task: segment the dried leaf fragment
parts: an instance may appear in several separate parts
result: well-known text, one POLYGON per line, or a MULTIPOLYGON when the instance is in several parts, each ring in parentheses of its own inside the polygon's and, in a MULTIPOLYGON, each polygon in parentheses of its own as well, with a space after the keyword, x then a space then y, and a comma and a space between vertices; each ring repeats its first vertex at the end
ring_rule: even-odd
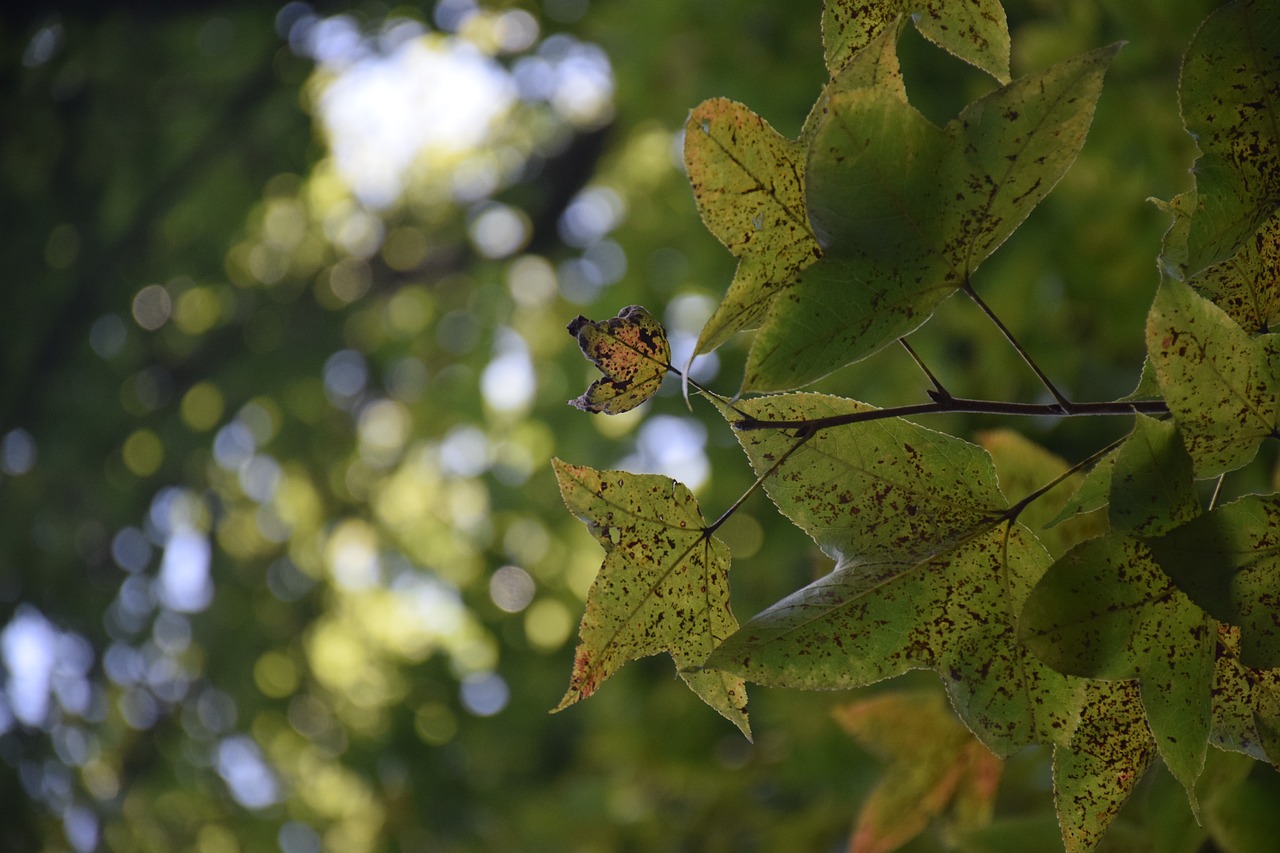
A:
POLYGON ((596 323, 581 315, 568 324, 568 332, 576 337, 583 354, 605 374, 593 383, 584 394, 569 403, 584 411, 614 415, 632 410, 650 398, 658 389, 670 365, 670 348, 664 328, 644 307, 633 305, 624 308, 614 317, 596 323))

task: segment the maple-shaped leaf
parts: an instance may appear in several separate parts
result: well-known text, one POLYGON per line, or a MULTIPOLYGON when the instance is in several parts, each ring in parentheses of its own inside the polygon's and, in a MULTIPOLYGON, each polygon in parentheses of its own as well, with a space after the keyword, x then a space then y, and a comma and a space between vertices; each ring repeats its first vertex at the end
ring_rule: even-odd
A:
POLYGON ((726 544, 708 533, 694 494, 685 486, 664 476, 596 470, 555 460, 553 464, 566 507, 583 521, 605 549, 605 559, 589 590, 568 690, 555 710, 560 710, 589 695, 628 661, 664 652, 671 654, 682 678, 699 697, 750 736, 743 680, 719 671, 694 671, 719 643, 739 628, 729 604, 728 573, 731 558, 726 544))
POLYGON ((1202 770, 1209 740, 1216 623, 1162 572, 1141 536, 1154 536, 1179 526, 1199 514, 1199 502, 1193 487, 1192 465, 1173 423, 1138 416, 1133 434, 1121 445, 1113 470, 1110 508, 1111 532, 1078 544, 1049 568, 1027 599, 1020 618, 1019 636, 1031 651, 1060 672, 1092 678, 1138 680, 1143 709, 1164 761, 1186 790, 1194 812, 1198 807, 1194 786, 1202 770))
MULTIPOLYGON (((883 419, 822 430, 799 443, 786 428, 739 429, 739 438, 777 507, 838 561, 834 571, 757 614, 713 653, 707 664, 767 685, 814 689, 858 687, 917 668, 932 668, 942 677, 958 714, 993 752, 1005 756, 1028 744, 1066 738, 1073 724, 1078 684, 1039 662, 1016 641, 1015 623, 1023 601, 1051 559, 1026 528, 1002 519, 1009 502, 998 489, 990 459, 980 447, 898 419, 883 419)), ((740 426, 855 414, 872 410, 858 402, 815 394, 789 394, 738 402, 724 414, 740 426)))
POLYGON ((569 403, 584 411, 614 415, 630 411, 646 401, 657 391, 670 365, 670 348, 664 328, 644 307, 633 305, 622 309, 615 317, 596 323, 580 315, 567 326, 569 333, 575 336, 584 355, 605 375, 594 382, 584 394, 569 403))
POLYGON ((744 390, 775 391, 801 387, 844 365, 866 357, 923 324, 942 301, 969 283, 970 275, 1018 227, 1067 171, 1084 142, 1105 71, 1118 48, 1114 45, 1061 63, 1039 74, 1019 79, 972 103, 942 129, 933 124, 900 96, 899 82, 886 75, 884 84, 832 91, 813 135, 804 174, 808 219, 823 251, 822 259, 797 273, 793 282, 772 300, 748 358, 744 390))
POLYGON ((951 827, 959 832, 985 826, 991 818, 1003 764, 957 720, 941 695, 934 691, 904 691, 887 693, 834 709, 833 717, 861 746, 889 764, 861 807, 849 847, 850 853, 889 853, 922 833, 933 819, 949 814, 951 827))

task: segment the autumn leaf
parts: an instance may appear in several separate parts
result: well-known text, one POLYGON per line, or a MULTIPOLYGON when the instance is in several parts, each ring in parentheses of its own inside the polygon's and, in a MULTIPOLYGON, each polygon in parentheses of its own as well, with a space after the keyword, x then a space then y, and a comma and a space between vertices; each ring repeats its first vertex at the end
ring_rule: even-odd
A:
MULTIPOLYGON (((713 653, 706 664, 766 685, 820 690, 861 686, 916 668, 933 668, 943 679, 958 714, 988 747, 1002 757, 1027 744, 1065 738, 1073 727, 1077 684, 1040 663, 1016 642, 1014 625, 1023 600, 1051 559, 1024 527, 999 520, 1008 503, 998 489, 990 459, 979 447, 904 421, 877 420, 823 430, 799 444, 786 430, 742 429, 738 436, 758 473, 770 472, 764 488, 780 509, 838 561, 834 571, 756 615, 713 653)), ((739 402, 725 413, 730 419, 793 420, 867 411, 861 403, 813 394, 792 394, 739 402)))
POLYGON ((1246 666, 1240 662, 1240 629, 1233 626, 1219 625, 1213 690, 1211 742, 1219 748, 1242 753, 1280 768, 1280 668, 1262 669, 1246 666))
POLYGON ((1079 723, 1069 743, 1055 745, 1053 761, 1054 799, 1066 853, 1086 853, 1094 849, 1156 757, 1156 747, 1146 722, 1135 682, 1087 681, 1079 723))
POLYGON ((569 403, 583 411, 615 415, 630 411, 650 398, 658 389, 669 367, 670 350, 665 331, 659 322, 642 306, 632 305, 621 310, 616 317, 596 323, 580 315, 568 325, 569 334, 575 336, 584 355, 605 375, 594 382, 584 394, 569 403))
POLYGON ((1187 281, 1198 293, 1215 303, 1246 331, 1252 334, 1269 331, 1280 318, 1280 211, 1262 224, 1255 233, 1244 242, 1232 257, 1208 267, 1187 281))
POLYGON ((1239 468, 1252 460, 1262 439, 1280 433, 1280 338, 1272 335, 1253 338, 1219 308, 1181 282, 1169 280, 1160 286, 1147 319, 1146 335, 1149 357, 1163 394, 1182 435, 1183 441, 1195 464, 1196 476, 1206 478, 1239 468))
POLYGON ((792 285, 772 299, 748 360, 744 390, 773 391, 800 387, 843 365, 868 356, 922 324, 941 301, 969 282, 969 276, 1018 226, 1064 174, 1082 146, 1105 71, 1118 47, 1112 46, 1060 64, 1040 74, 1018 80, 972 103, 944 128, 937 128, 887 85, 855 87, 831 93, 813 137, 804 174, 808 220, 824 252, 822 260, 798 272, 792 285))
POLYGON ((720 642, 739 627, 729 605, 728 574, 730 553, 722 541, 706 533, 706 525, 695 498, 686 486, 663 476, 604 471, 569 464, 557 459, 552 461, 564 500, 570 511, 584 521, 606 551, 604 561, 589 591, 569 688, 555 710, 561 710, 591 694, 626 662, 665 651, 671 655, 683 680, 704 701, 750 736, 746 710, 747 699, 743 680, 720 671, 694 671, 720 642))
POLYGON ((887 693, 836 708, 832 714, 840 725, 865 749, 889 764, 861 807, 849 847, 850 853, 886 853, 904 844, 924 831, 932 820, 948 814, 954 831, 973 830, 990 822, 1003 764, 956 719, 939 692, 918 690, 887 693))

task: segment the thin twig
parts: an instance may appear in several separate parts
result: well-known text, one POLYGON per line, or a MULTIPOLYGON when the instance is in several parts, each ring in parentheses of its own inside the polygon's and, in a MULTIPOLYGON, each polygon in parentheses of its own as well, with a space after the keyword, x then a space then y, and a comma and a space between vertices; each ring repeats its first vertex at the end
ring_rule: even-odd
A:
POLYGON ((743 431, 763 429, 802 429, 813 432, 834 427, 889 418, 933 414, 964 413, 1043 417, 1118 416, 1137 414, 1161 415, 1169 413, 1164 401, 1071 402, 1038 404, 979 400, 964 398, 948 397, 933 402, 862 411, 813 419, 787 420, 761 420, 749 417, 733 424, 734 428, 743 431))
POLYGON ((940 399, 950 399, 951 395, 912 347, 905 338, 898 338, 899 342, 930 381, 934 387, 934 391, 930 393, 930 397, 936 401, 940 399))
POLYGON ((710 525, 705 528, 703 532, 704 538, 708 538, 732 516, 754 492, 762 486, 765 480, 776 472, 788 458, 817 433, 811 432, 799 436, 793 445, 784 453, 765 471, 760 474, 752 485, 726 510, 710 525))
POLYGON ((1059 405, 1067 406, 1069 402, 1031 357, 1029 353, 1020 343, 990 307, 977 293, 970 282, 966 281, 962 289, 966 294, 998 328, 1006 339, 1040 380, 1059 405))

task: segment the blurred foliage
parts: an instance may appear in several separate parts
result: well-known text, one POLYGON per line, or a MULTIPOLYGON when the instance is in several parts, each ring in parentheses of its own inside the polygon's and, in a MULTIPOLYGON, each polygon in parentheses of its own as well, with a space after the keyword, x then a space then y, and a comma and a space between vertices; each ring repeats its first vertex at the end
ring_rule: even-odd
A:
MULTIPOLYGON (((660 312, 678 363, 732 276, 732 259, 701 227, 678 156, 687 109, 711 95, 740 99, 792 136, 825 76, 817 3, 548 0, 540 5, 441 0, 437 5, 86 4, 28 11, 1 22, 0 205, 7 305, 0 315, 0 678, 0 846, 7 850, 683 850, 840 849, 883 767, 830 717, 850 696, 754 691, 752 744, 690 696, 662 659, 635 663, 588 702, 550 716, 572 668, 572 632, 601 555, 597 543, 562 507, 549 459, 669 474, 691 485, 710 517, 729 506, 754 479, 731 433, 707 406, 688 413, 671 381, 646 407, 609 421, 564 405, 594 378, 563 327, 575 315, 607 316, 632 303, 660 312), (333 104, 351 79, 385 83, 443 58, 484 71, 493 112, 465 138, 440 138, 402 167, 374 149, 381 185, 352 179, 333 104)), ((983 267, 983 292, 1076 398, 1116 397, 1136 385, 1164 215, 1144 201, 1186 190, 1193 146, 1180 127, 1175 96, 1179 54, 1210 4, 1024 1, 1009 3, 1015 76, 1120 38, 1133 42, 1117 58, 1082 158, 1017 236, 983 267)), ((749 614, 829 568, 817 551, 757 495, 720 532, 735 556, 734 608, 749 614)), ((1038 388, 1005 348, 986 346, 982 316, 954 300, 943 305, 920 352, 959 395, 1028 400, 1038 388)), ((1010 849, 1008 839, 1040 839, 1051 813, 1046 755, 1028 751, 1008 761, 993 810, 1008 836, 960 839, 966 849, 1010 849)), ((1115 835, 1141 849, 1183 849, 1202 833, 1159 775, 1130 804, 1115 835)), ((989 83, 961 64, 939 66, 930 44, 907 37, 902 49, 908 88, 930 117, 946 117, 989 83)), ((887 405, 915 399, 921 379, 905 354, 888 353, 824 379, 821 387, 887 405)), ((430 128, 445 84, 427 77, 403 99, 355 116, 357 131, 414 113, 430 128)), ((741 378, 747 346, 736 340, 694 369, 697 380, 731 392, 741 378)), ((1115 426, 1061 423, 1035 438, 1071 458, 1115 426)), ((1256 798, 1275 788, 1219 756, 1221 784, 1256 798)), ((941 425, 965 435, 994 421, 956 418, 941 425)), ((933 832, 907 849, 937 849, 948 840, 933 832)), ((905 684, 937 693, 931 678, 905 684)))

